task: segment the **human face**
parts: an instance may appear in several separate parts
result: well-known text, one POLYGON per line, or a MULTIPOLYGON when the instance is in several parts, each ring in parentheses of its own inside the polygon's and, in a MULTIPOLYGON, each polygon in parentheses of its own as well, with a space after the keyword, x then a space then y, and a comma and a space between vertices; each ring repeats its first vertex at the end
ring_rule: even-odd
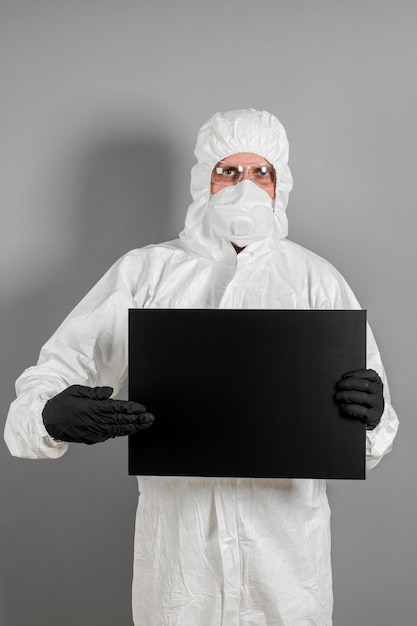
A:
POLYGON ((210 190, 213 195, 225 187, 235 184, 244 180, 250 180, 265 190, 272 199, 275 198, 275 171, 273 167, 267 160, 260 156, 253 153, 246 153, 242 152, 233 154, 218 162, 212 172, 210 190), (222 168, 223 174, 219 176, 217 173, 217 168, 222 168))

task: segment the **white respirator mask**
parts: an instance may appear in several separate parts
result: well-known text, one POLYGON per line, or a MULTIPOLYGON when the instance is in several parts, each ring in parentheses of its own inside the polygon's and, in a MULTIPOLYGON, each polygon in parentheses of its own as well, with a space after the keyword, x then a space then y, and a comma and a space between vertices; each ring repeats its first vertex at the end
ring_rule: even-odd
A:
POLYGON ((225 187, 211 196, 208 205, 208 216, 210 225, 218 236, 234 243, 240 247, 243 247, 266 238, 272 229, 274 218, 274 210, 275 202, 264 189, 249 180, 244 180, 238 184, 225 187))

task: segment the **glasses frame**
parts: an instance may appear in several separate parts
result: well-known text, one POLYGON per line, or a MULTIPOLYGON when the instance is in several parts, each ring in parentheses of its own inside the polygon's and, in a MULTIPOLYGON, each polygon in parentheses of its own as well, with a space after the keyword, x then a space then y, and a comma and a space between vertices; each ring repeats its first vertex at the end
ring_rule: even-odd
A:
POLYGON ((276 179, 275 169, 272 165, 268 164, 255 165, 229 164, 221 165, 221 161, 212 169, 211 183, 218 186, 230 186, 235 185, 242 181, 246 173, 250 180, 262 188, 275 187, 276 179), (226 170, 234 170, 238 175, 227 180, 227 178, 223 178, 219 180, 214 179, 216 175, 221 175, 226 170), (269 180, 262 181, 262 177, 257 177, 252 174, 254 170, 260 170, 270 174, 269 180))

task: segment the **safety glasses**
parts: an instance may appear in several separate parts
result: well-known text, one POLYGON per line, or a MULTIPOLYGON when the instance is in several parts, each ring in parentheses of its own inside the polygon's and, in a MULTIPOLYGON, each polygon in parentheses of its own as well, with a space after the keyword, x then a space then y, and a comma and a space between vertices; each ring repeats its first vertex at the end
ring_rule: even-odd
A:
POLYGON ((222 165, 220 161, 214 168, 212 172, 211 182, 216 185, 222 186, 235 185, 243 180, 245 175, 256 184, 261 187, 269 187, 275 184, 275 169, 270 165, 250 165, 232 164, 222 165))

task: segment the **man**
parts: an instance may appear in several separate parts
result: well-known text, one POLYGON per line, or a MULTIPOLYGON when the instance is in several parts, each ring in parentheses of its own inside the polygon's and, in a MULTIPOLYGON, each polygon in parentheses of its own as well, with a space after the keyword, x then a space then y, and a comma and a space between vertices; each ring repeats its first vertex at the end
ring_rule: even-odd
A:
MULTIPOLYGON (((121 388, 127 371, 127 309, 132 308, 207 308, 356 309, 360 306, 346 282, 327 261, 287 240, 286 204, 292 186, 286 132, 275 116, 250 109, 214 115, 200 130, 195 151, 198 161, 192 171, 191 191, 193 198, 179 239, 129 252, 115 264, 69 316, 43 348, 37 365, 25 371, 17 382, 17 398, 11 407, 4 435, 13 455, 30 458, 57 458, 66 452, 69 441, 93 443, 151 426, 154 418, 139 404, 108 399, 121 388)), ((136 523, 133 593, 133 618, 138 626, 226 626, 318 624, 329 626, 332 622, 332 588, 330 554, 330 516, 324 480, 139 477, 140 494, 136 523)), ((349 415, 367 422, 367 467, 372 469, 391 448, 398 424, 390 399, 383 366, 372 333, 367 329, 367 370, 347 374, 338 384, 337 401, 349 415)))

